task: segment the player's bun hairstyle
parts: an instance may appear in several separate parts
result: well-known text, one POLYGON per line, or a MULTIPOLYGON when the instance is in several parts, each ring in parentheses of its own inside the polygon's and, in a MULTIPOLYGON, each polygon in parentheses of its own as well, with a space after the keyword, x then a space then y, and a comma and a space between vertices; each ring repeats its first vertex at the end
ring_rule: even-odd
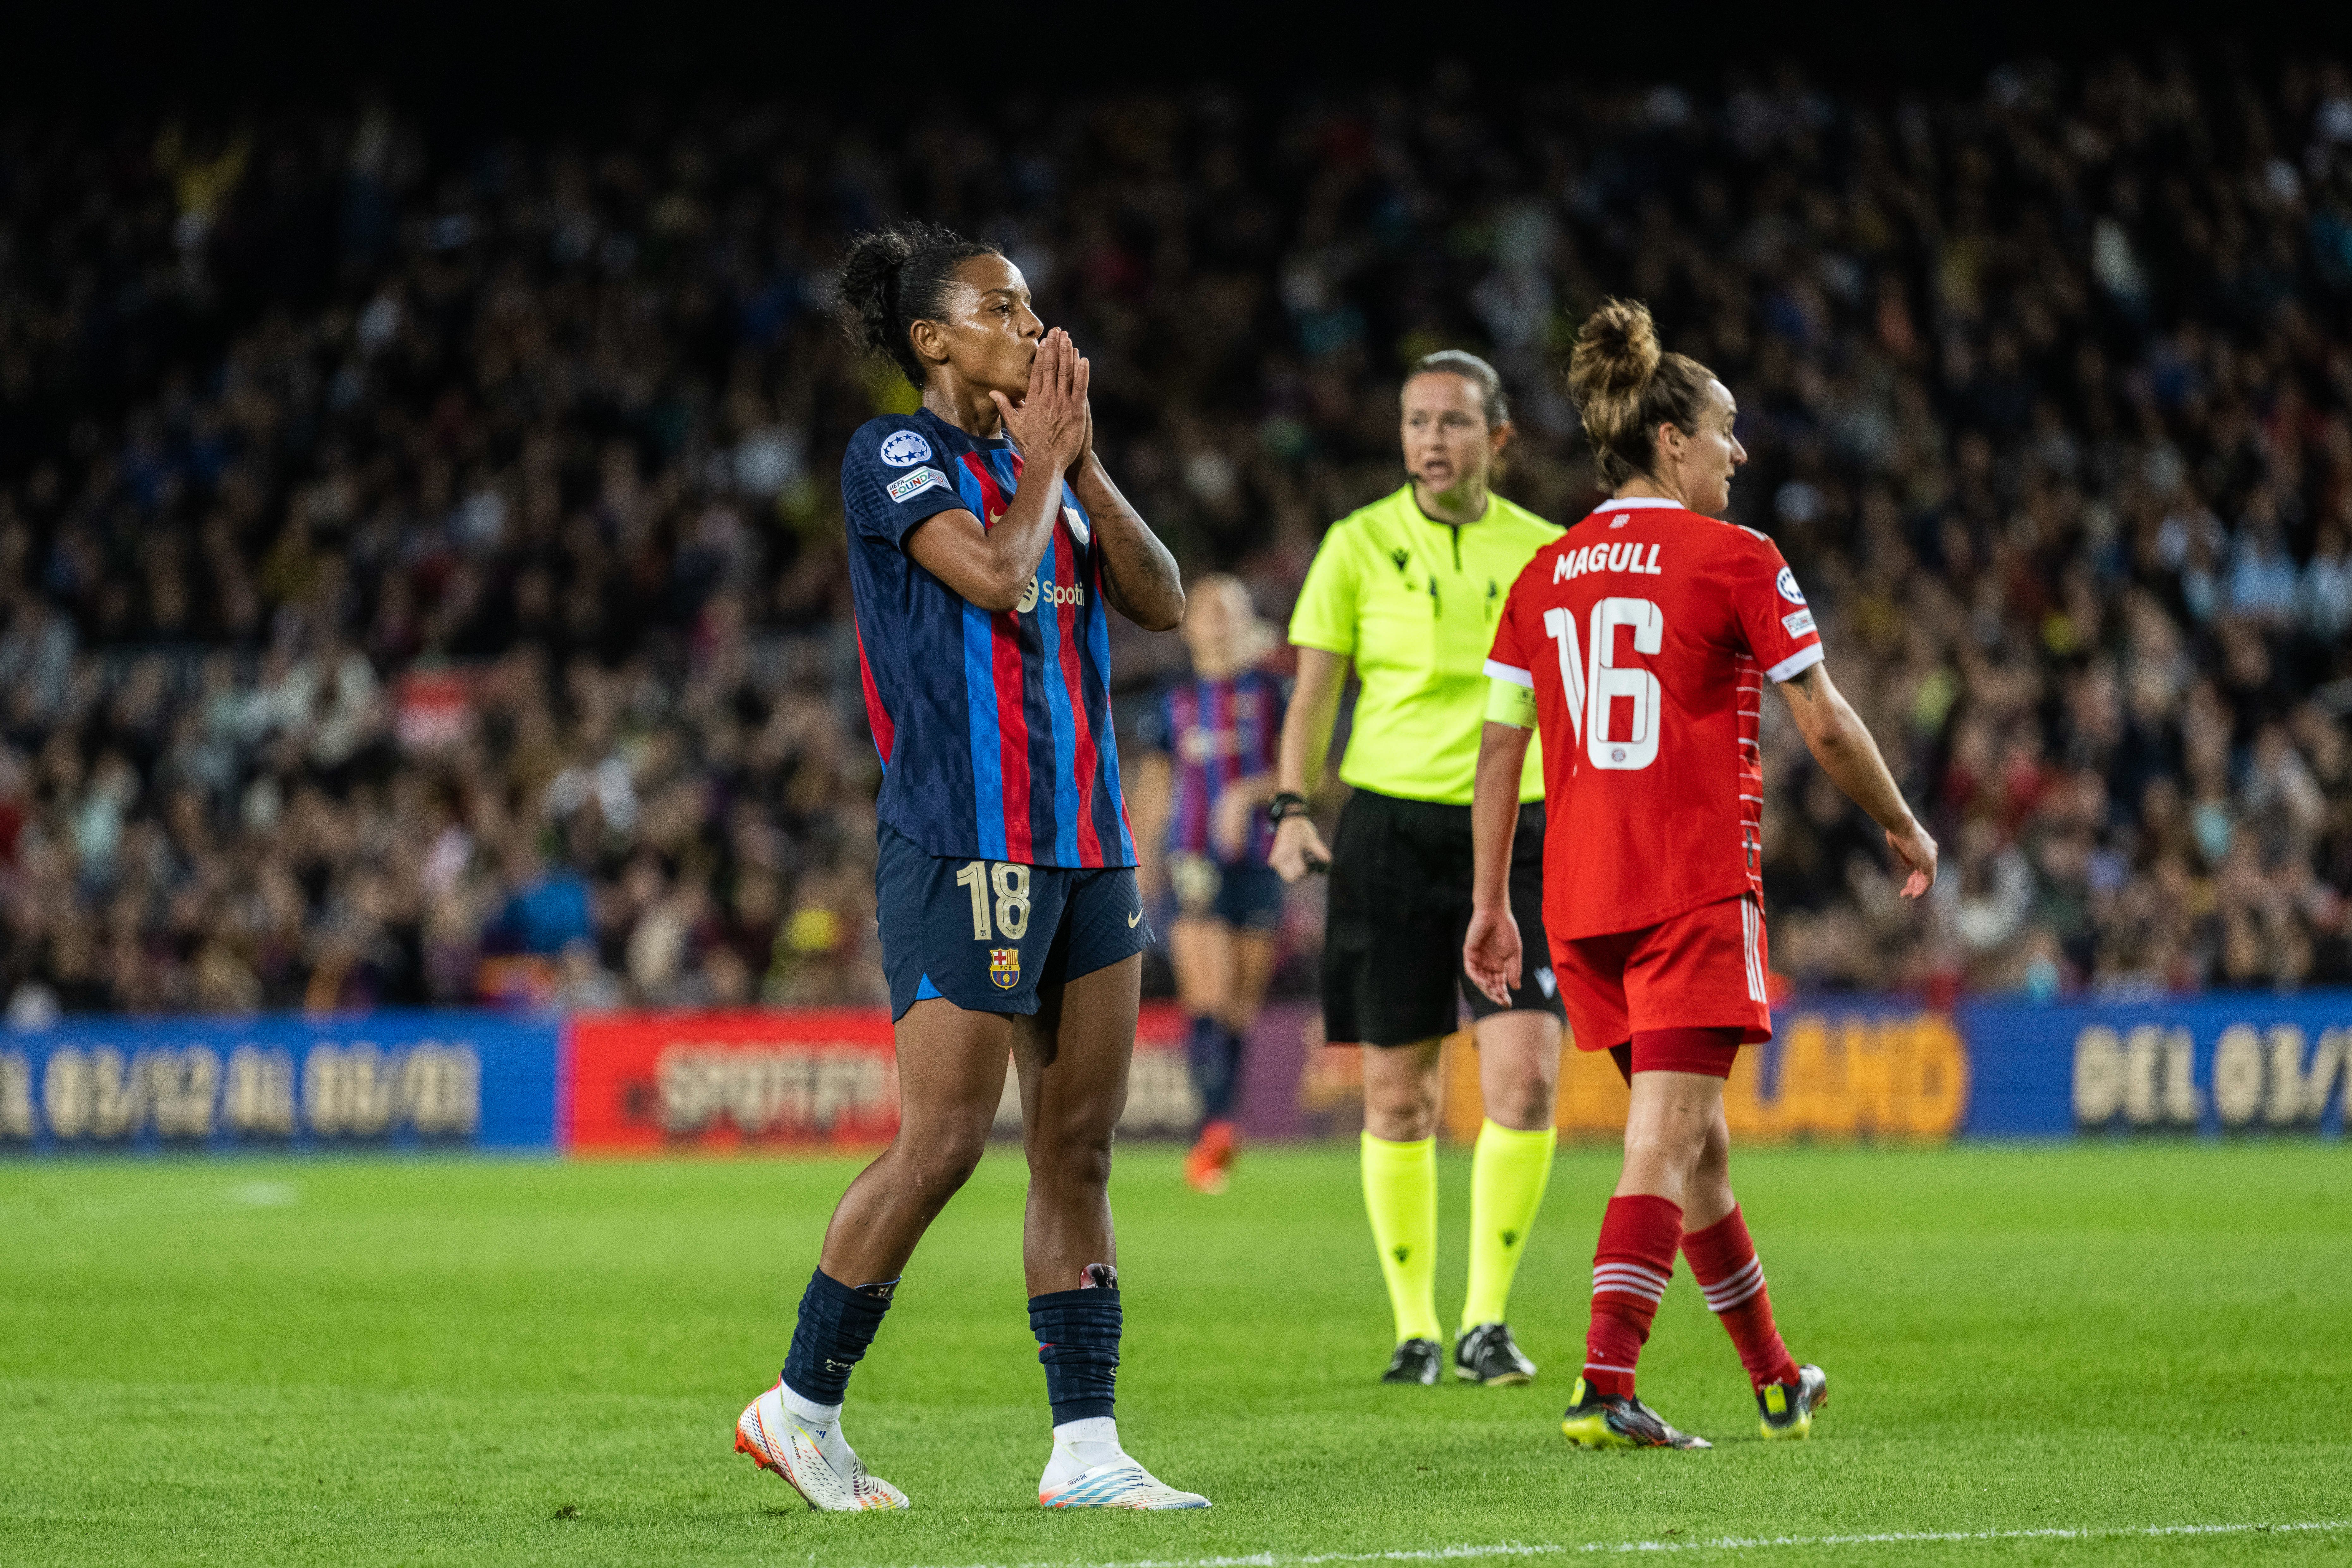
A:
POLYGON ((1571 352, 1567 374, 1568 390, 1593 447, 1602 485, 1612 490, 1637 475, 1654 474, 1657 426, 1670 421, 1687 434, 1695 434, 1713 373, 1688 356, 1663 352, 1649 309, 1640 301, 1608 299, 1586 319, 1571 352))
POLYGON ((1409 371, 1407 380, 1424 374, 1448 374, 1463 377, 1479 388, 1485 417, 1491 431, 1509 422, 1509 411, 1501 378, 1493 366, 1480 357, 1461 350, 1445 350, 1430 353, 1414 362, 1409 371))
POLYGON ((927 367, 912 348, 908 328, 918 320, 938 320, 944 311, 956 268, 969 258, 1003 254, 994 245, 970 240, 943 226, 910 220, 854 236, 836 278, 845 326, 854 342, 866 352, 889 358, 919 389, 925 380, 927 367))

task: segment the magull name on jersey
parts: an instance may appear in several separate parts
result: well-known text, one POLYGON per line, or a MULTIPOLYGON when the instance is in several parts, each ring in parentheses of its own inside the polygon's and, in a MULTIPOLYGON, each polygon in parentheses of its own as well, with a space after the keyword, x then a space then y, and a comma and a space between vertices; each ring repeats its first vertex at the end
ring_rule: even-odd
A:
POLYGON ((1664 574, 1659 563, 1662 545, 1654 543, 1644 546, 1642 542, 1616 542, 1590 545, 1556 557, 1553 584, 1568 581, 1591 572, 1618 572, 1632 574, 1664 574))

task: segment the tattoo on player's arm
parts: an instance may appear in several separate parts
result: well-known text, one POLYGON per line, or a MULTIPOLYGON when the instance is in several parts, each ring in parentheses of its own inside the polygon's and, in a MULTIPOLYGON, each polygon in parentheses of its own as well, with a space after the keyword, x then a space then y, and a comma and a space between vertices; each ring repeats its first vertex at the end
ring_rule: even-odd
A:
POLYGON ((1181 573, 1171 553, 1108 476, 1098 458, 1088 458, 1073 487, 1095 521, 1105 569, 1105 594, 1115 608, 1147 629, 1165 630, 1181 619, 1184 605, 1181 573))

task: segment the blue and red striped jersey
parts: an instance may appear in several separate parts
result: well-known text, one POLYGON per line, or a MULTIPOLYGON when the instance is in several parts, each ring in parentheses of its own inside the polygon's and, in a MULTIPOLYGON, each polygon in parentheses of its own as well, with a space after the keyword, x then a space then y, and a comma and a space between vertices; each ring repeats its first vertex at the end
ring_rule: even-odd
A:
POLYGON ((1072 868, 1133 866, 1136 855, 1122 795, 1108 696, 1109 648, 1098 552, 1087 512, 1065 485, 1061 518, 1037 574, 1014 611, 992 613, 969 603, 903 551, 914 526, 943 510, 964 509, 992 529, 1007 509, 1018 485, 1022 461, 1005 439, 976 439, 924 410, 871 420, 854 435, 841 469, 861 671, 868 718, 885 770, 877 809, 881 819, 932 854, 1072 868))
MULTIPOLYGON (((1285 703, 1281 683, 1274 677, 1255 668, 1221 680, 1195 677, 1168 685, 1139 724, 1139 739, 1170 756, 1172 784, 1167 848, 1171 853, 1215 854, 1211 833, 1212 813, 1219 795, 1238 780, 1275 771, 1285 703)), ((1244 858, 1262 862, 1270 849, 1272 834, 1261 813, 1254 812, 1244 858)))

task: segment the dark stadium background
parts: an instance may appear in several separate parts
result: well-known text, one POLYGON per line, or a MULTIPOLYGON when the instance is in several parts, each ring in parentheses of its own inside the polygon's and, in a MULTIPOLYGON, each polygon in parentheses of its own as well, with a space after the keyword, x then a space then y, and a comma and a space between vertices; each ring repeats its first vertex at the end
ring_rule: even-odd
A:
MULTIPOLYGON (((1495 357, 1521 413, 1507 489, 1560 519, 1595 498, 1555 366, 1578 315, 1608 291, 1648 297, 1672 342, 1723 370, 1748 410, 1738 514, 1778 536, 1821 608, 1838 671, 1946 844, 1948 877, 1924 920, 1893 908, 1874 836, 1778 731, 1768 821, 1775 969, 1803 995, 2112 1000, 2312 987, 2351 981, 2352 598, 2352 108, 2343 8, 2063 7, 1696 13, 1452 6, 1438 17, 1202 8, 1113 19, 1081 10, 89 6, 21 18, 0 63, 0 986, 16 1020, 549 1000, 572 1008, 871 1002, 871 755, 848 652, 833 468, 848 431, 905 390, 855 362, 827 317, 824 278, 848 231, 915 211, 1003 240, 1096 361, 1106 449, 1190 567, 1238 569, 1278 620, 1325 523, 1394 484, 1393 378, 1414 353, 1453 343, 1495 357)), ((1174 640, 1123 635, 1117 660, 1130 701, 1176 666, 1174 640)), ((1303 991, 1317 920, 1311 895, 1292 910, 1284 988, 1303 991)))

